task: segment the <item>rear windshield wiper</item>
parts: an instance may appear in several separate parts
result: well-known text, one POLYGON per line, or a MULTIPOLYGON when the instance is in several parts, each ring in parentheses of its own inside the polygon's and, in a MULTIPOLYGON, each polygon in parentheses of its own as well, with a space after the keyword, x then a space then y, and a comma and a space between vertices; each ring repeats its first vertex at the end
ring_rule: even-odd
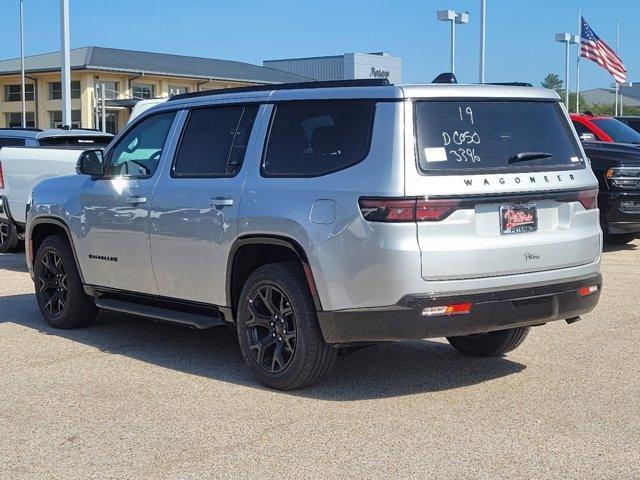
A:
POLYGON ((521 152, 512 156, 508 159, 508 163, 510 164, 518 162, 548 158, 553 156, 553 154, 544 152, 521 152))

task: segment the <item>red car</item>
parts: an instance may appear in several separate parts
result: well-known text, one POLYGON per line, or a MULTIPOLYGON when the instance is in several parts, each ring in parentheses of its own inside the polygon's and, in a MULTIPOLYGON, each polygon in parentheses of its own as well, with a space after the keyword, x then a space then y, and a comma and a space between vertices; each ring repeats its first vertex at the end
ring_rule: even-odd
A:
POLYGON ((571 119, 580 139, 584 141, 594 140, 598 141, 636 144, 640 144, 640 133, 636 131, 624 123, 612 117, 583 114, 570 114, 571 119))

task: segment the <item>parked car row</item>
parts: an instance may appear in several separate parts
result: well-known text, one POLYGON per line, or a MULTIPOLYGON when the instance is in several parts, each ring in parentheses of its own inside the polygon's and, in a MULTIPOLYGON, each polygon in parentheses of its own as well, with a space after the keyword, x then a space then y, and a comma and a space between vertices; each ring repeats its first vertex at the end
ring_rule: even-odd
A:
POLYGON ((562 319, 572 324, 597 304, 602 282, 599 272, 602 239, 620 245, 640 235, 640 134, 616 118, 572 114, 568 119, 555 93, 518 84, 495 86, 458 85, 450 74, 427 86, 394 86, 385 81, 322 82, 199 92, 141 104, 117 138, 86 130, 0 130, 0 224, 5 228, 0 251, 10 251, 25 235, 28 264, 42 316, 55 328, 70 328, 89 324, 99 308, 203 328, 232 323, 248 366, 261 383, 277 389, 303 388, 320 380, 331 368, 341 347, 384 341, 446 336, 452 346, 467 355, 503 355, 522 343, 531 327, 562 319))

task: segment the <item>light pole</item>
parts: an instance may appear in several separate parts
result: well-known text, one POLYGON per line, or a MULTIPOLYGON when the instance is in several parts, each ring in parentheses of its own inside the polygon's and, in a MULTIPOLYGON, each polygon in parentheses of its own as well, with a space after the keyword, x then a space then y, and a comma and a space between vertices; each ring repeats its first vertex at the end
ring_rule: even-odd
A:
POLYGON ((453 10, 444 10, 437 12, 437 19, 441 21, 446 21, 451 22, 451 45, 450 68, 451 73, 455 73, 455 24, 465 24, 469 23, 469 16, 468 12, 457 12, 453 10))
POLYGON ((21 92, 22 114, 22 118, 21 123, 23 128, 27 127, 26 126, 26 97, 25 75, 24 52, 24 21, 23 4, 23 0, 21 0, 19 5, 20 9, 20 47, 21 69, 21 92))
POLYGON ((69 0, 60 0, 61 41, 61 73, 62 107, 62 122, 63 126, 71 126, 70 69, 70 54, 69 13, 69 0))
POLYGON ((481 84, 485 82, 485 49, 486 27, 486 0, 481 0, 480 28, 480 50, 479 73, 479 81, 481 84))
POLYGON ((565 106, 568 112, 569 110, 569 50, 570 44, 575 44, 580 42, 580 38, 576 35, 573 35, 569 33, 557 33, 555 36, 555 40, 560 43, 565 43, 565 76, 564 80, 565 92, 565 106))

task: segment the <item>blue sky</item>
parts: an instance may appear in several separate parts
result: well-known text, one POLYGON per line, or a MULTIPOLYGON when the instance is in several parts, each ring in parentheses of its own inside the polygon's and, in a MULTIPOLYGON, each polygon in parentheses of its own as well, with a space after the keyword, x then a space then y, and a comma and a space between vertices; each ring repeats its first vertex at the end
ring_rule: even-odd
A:
MULTIPOLYGON (((354 51, 387 51, 404 59, 404 81, 410 83, 429 82, 437 73, 448 70, 449 25, 435 20, 438 9, 469 10, 471 23, 458 28, 457 72, 461 81, 476 82, 478 74, 479 0, 407 0, 387 1, 333 0, 315 1, 297 0, 245 1, 185 0, 169 2, 146 0, 110 0, 106 2, 83 0, 71 0, 71 47, 94 45, 237 60, 260 64, 265 59, 336 54, 354 51)), ((615 0, 608 2, 597 0, 488 0, 486 81, 526 81, 538 84, 548 72, 564 73, 563 47, 554 41, 555 32, 576 31, 578 6, 597 34, 615 46, 616 17, 621 16, 621 55, 630 73, 629 80, 640 81, 640 0, 615 0)), ((25 46, 27 55, 59 49, 59 2, 55 0, 25 0, 25 46)), ((18 0, 4 0, 0 21, 0 59, 19 56, 18 35, 18 0)), ((580 80, 584 88, 608 86, 613 79, 597 65, 584 61, 580 80)), ((572 61, 571 84, 573 89, 575 65, 572 61)))

